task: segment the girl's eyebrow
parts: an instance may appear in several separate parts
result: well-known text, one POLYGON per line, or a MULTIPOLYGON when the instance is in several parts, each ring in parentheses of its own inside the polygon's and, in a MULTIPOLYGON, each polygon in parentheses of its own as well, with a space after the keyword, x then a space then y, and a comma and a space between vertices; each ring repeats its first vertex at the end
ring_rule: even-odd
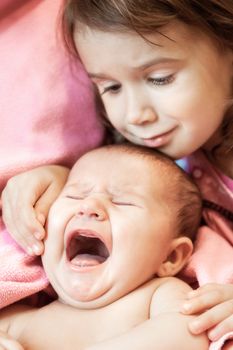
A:
POLYGON ((178 62, 179 60, 175 58, 167 57, 159 57, 148 61, 144 63, 142 63, 137 66, 133 67, 133 69, 138 69, 145 70, 150 67, 153 66, 161 64, 171 63, 178 62))
POLYGON ((112 80, 107 75, 99 73, 90 73, 89 71, 88 76, 92 79, 107 80, 112 80))
MULTIPOLYGON (((160 57, 148 61, 134 66, 135 67, 131 67, 132 70, 141 70, 143 71, 147 69, 152 66, 155 66, 161 64, 177 63, 180 62, 180 59, 168 57, 160 57)), ((108 76, 104 74, 100 73, 93 73, 89 72, 88 75, 89 77, 93 79, 106 80, 110 80, 112 79, 108 76)))

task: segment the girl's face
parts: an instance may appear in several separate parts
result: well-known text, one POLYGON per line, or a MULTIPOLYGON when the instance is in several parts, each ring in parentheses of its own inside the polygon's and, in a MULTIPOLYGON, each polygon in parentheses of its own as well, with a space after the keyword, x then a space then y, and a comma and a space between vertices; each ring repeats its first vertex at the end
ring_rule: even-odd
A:
POLYGON ((109 119, 113 126, 127 139, 135 143, 158 149, 175 159, 188 155, 202 146, 207 146, 207 141, 213 143, 227 107, 231 93, 232 69, 232 53, 217 49, 211 40, 202 34, 179 22, 175 22, 156 33, 143 36, 130 32, 119 33, 98 31, 87 28, 83 28, 74 35, 77 48, 82 61, 93 81, 97 86, 105 107, 109 119))

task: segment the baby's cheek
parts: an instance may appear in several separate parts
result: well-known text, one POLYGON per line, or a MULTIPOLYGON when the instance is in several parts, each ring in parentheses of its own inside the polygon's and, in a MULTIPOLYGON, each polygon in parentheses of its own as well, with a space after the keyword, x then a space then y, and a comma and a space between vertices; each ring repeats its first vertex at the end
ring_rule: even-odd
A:
POLYGON ((61 229, 63 233, 65 228, 67 222, 68 222, 70 217, 69 213, 67 209, 67 206, 63 206, 60 202, 55 202, 50 209, 46 223, 47 233, 51 233, 50 232, 55 234, 56 232, 58 233, 61 229))

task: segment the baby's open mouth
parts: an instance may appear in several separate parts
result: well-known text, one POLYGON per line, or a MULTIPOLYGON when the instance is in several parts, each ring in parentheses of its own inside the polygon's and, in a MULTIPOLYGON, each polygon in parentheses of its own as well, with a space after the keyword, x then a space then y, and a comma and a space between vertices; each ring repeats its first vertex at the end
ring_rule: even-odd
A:
POLYGON ((74 232, 71 236, 70 241, 69 239, 66 250, 67 259, 74 265, 81 267, 86 267, 95 266, 101 264, 106 261, 110 254, 108 249, 104 242, 98 237, 91 232, 85 231, 74 232))

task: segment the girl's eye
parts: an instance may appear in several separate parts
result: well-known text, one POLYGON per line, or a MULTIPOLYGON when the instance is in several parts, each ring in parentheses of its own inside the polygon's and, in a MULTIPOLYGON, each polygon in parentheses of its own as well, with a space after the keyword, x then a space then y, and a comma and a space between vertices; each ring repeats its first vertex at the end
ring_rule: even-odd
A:
POLYGON ((167 76, 154 78, 155 77, 149 77, 148 80, 152 85, 159 86, 167 85, 173 82, 175 78, 173 74, 167 76))
POLYGON ((100 94, 102 95, 108 92, 112 94, 116 94, 120 91, 121 87, 121 85, 120 84, 117 84, 113 85, 107 86, 103 88, 100 88, 100 94))

